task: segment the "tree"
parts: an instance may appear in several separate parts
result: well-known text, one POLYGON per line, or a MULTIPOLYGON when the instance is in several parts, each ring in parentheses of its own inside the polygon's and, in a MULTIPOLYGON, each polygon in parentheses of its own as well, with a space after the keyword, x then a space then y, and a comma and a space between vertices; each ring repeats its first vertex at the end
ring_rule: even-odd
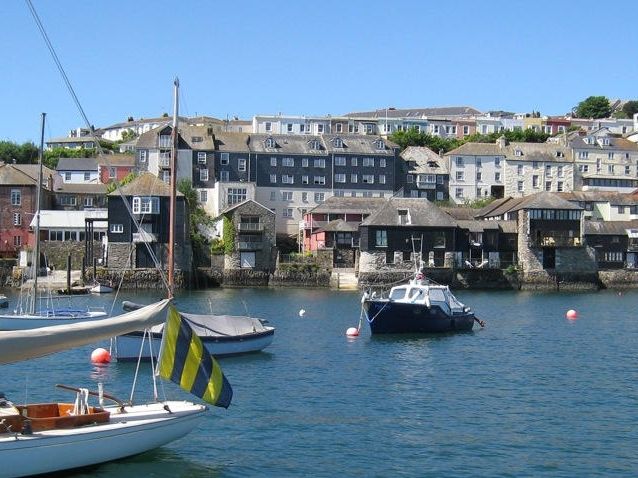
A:
POLYGON ((33 143, 29 142, 19 145, 16 143, 8 141, 0 141, 0 161, 7 163, 14 163, 14 159, 16 164, 31 164, 37 162, 38 154, 38 148, 33 143))
POLYGON ((137 135, 132 129, 128 129, 122 133, 122 142, 126 142, 131 140, 137 137, 137 135))
POLYGON ((623 105, 622 111, 626 116, 628 118, 633 118, 634 114, 638 113, 638 101, 634 100, 633 101, 629 101, 623 105))
POLYGON ((205 212, 198 200, 198 193, 193 187, 191 182, 187 179, 181 179, 177 185, 177 190, 184 195, 185 200, 188 206, 190 228, 189 233, 194 249, 203 249, 203 246, 208 242, 206 237, 200 230, 200 226, 212 226, 213 222, 213 218, 205 212))
POLYGON ((604 96, 591 96, 580 102, 576 108, 575 115, 580 118, 591 118, 595 119, 602 118, 608 118, 611 114, 611 106, 609 100, 604 96))

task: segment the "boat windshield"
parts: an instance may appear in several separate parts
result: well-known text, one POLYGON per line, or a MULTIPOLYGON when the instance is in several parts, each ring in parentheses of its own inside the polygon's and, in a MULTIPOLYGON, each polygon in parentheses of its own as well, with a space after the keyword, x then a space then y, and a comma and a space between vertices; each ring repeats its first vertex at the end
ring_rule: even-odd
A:
POLYGON ((405 287, 401 287, 399 288, 395 288, 391 291, 390 295, 390 299, 393 300, 399 300, 404 298, 406 294, 407 289, 405 287))
POLYGON ((429 292, 430 300, 433 301, 446 303, 446 298, 443 290, 439 289, 437 289, 432 288, 429 292))
POLYGON ((448 289, 447 294, 449 304, 452 309, 463 309, 465 304, 461 303, 448 289))

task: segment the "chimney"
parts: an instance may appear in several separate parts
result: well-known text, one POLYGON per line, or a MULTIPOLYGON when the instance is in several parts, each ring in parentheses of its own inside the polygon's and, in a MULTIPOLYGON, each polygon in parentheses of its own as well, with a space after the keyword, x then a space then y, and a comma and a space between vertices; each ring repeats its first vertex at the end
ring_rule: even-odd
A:
POLYGON ((497 139, 496 144, 498 145, 499 149, 503 149, 504 148, 508 145, 508 141, 506 137, 503 135, 497 139))

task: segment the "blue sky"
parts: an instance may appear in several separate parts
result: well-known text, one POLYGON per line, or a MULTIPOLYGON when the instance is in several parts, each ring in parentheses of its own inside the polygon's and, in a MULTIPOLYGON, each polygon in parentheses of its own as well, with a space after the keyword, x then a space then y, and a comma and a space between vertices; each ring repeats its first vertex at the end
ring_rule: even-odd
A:
MULTIPOLYGON (((177 74, 181 82, 181 114, 249 118, 256 114, 332 115, 391 106, 402 108, 436 106, 467 105, 483 110, 500 109, 518 112, 537 110, 544 114, 563 114, 589 95, 631 99, 638 98, 638 63, 636 59, 638 2, 550 1, 523 2, 513 1, 350 1, 328 0, 320 2, 281 1, 172 1, 114 0, 104 1, 32 0, 92 124, 101 127, 134 117, 155 117, 171 110, 172 80, 177 74)), ((0 138, 20 142, 39 139, 39 112, 48 112, 47 138, 66 135, 67 131, 83 124, 23 0, 3 0, 0 39, 5 46, 2 72, 0 138)))

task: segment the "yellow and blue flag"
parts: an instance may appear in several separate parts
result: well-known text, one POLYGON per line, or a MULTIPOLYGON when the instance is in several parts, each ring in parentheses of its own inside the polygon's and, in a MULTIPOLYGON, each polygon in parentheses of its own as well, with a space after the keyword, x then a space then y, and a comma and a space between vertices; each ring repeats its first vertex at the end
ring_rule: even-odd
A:
POLYGON ((208 353, 199 337, 195 334, 186 320, 179 313, 172 304, 169 309, 166 323, 164 327, 162 343, 158 365, 159 375, 178 384, 185 390, 201 398, 205 401, 213 405, 226 408, 230 405, 233 393, 232 388, 214 358, 208 353))

